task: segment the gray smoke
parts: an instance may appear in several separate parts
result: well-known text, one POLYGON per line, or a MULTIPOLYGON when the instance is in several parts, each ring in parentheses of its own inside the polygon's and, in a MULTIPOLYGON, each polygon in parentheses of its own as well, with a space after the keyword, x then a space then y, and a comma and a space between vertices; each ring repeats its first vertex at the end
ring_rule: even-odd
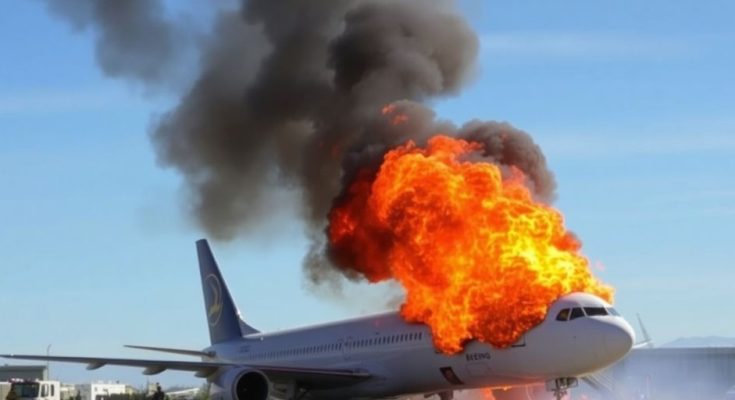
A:
POLYGON ((96 46, 95 50, 97 63, 106 75, 142 83, 150 87, 157 86, 173 86, 180 77, 180 68, 177 63, 185 61, 188 34, 184 27, 166 20, 164 16, 164 9, 161 2, 148 0, 127 0, 123 1, 107 0, 46 0, 47 8, 53 13, 67 20, 74 29, 81 31, 91 30, 96 38, 96 46))
POLYGON ((523 131, 517 129, 506 123, 472 121, 462 126, 457 135, 469 141, 478 142, 484 144, 483 156, 487 158, 489 162, 506 166, 513 166, 523 171, 529 180, 532 191, 538 199, 549 203, 555 199, 556 182, 553 174, 547 167, 545 157, 539 146, 534 143, 530 135, 523 131))
POLYGON ((160 1, 72 0, 48 0, 48 7, 78 28, 91 28, 97 36, 97 59, 105 74, 163 86, 182 57, 178 49, 197 48, 199 56, 198 73, 173 109, 158 118, 150 135, 161 163, 181 172, 190 191, 193 215, 212 237, 229 240, 277 212, 272 204, 273 193, 286 186, 293 193, 313 245, 304 262, 310 281, 331 281, 341 274, 326 258, 323 231, 329 209, 358 170, 376 170, 386 150, 411 139, 421 143, 435 133, 452 134, 485 143, 485 158, 499 164, 517 167, 527 174, 539 199, 552 200, 555 184, 542 153, 528 135, 506 124, 473 122, 459 128, 438 119, 424 103, 437 97, 456 94, 472 74, 479 40, 449 1, 407 0, 252 0, 243 2, 239 10, 221 10, 207 34, 197 35, 166 16, 160 1), (397 125, 391 118, 402 114, 409 117, 397 125), (389 103, 393 107, 385 113, 381 111, 389 103))

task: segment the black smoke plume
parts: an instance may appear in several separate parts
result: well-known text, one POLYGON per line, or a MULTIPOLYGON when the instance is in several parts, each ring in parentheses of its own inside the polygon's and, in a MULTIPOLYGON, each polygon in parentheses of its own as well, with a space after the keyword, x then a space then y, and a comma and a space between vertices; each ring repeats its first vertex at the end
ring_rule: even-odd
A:
POLYGON ((484 143, 487 160, 521 169, 527 174, 539 199, 551 201, 556 184, 542 154, 529 135, 506 124, 474 121, 459 128, 437 119, 426 103, 438 97, 456 94, 472 74, 478 50, 478 38, 455 9, 453 1, 405 0, 252 0, 242 2, 238 10, 220 10, 207 34, 199 34, 165 15, 161 0, 47 0, 48 8, 77 28, 93 30, 96 38, 97 60, 107 75, 135 80, 151 87, 164 86, 182 57, 180 49, 198 48, 199 64, 195 75, 173 109, 158 118, 150 135, 161 164, 179 170, 192 194, 193 215, 210 236, 229 240, 275 212, 271 205, 274 188, 290 187, 304 218, 313 247, 305 259, 306 275, 315 283, 338 276, 327 257, 323 243, 327 212, 358 169, 377 169, 386 150, 410 139, 421 143, 435 133, 452 134, 484 143), (394 115, 408 116, 403 124, 390 123, 394 115))
POLYGON ((171 86, 181 70, 177 63, 183 60, 186 47, 187 32, 184 27, 165 20, 163 16, 164 8, 161 2, 144 0, 126 0, 122 1, 108 0, 46 0, 47 8, 53 13, 68 21, 74 29, 81 31, 91 30, 96 38, 95 54, 98 65, 107 76, 126 79, 152 86, 171 86))

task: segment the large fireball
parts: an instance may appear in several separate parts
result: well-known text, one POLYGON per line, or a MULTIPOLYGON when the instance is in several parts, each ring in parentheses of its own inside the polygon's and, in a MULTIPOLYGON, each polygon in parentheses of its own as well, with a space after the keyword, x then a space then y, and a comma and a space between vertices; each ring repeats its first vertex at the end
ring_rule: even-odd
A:
POLYGON ((377 172, 363 171, 350 185, 329 215, 330 254, 338 265, 358 272, 372 282, 395 279, 404 287, 407 295, 400 314, 408 321, 425 323, 431 328, 436 348, 447 354, 459 352, 467 340, 477 339, 502 349, 517 342, 523 334, 543 320, 550 304, 562 295, 577 291, 593 293, 611 302, 613 290, 592 276, 587 259, 580 254, 580 241, 565 229, 562 215, 552 207, 534 200, 521 171, 511 168, 503 172, 497 165, 481 161, 478 152, 482 145, 444 136, 434 136, 423 149, 411 142, 389 151, 377 172))

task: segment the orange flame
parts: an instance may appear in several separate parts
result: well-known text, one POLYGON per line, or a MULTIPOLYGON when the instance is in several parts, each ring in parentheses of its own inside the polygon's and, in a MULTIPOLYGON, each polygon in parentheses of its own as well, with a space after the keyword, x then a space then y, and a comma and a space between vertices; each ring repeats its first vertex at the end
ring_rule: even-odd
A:
POLYGON ((389 104, 382 107, 381 110, 381 114, 387 117, 391 117, 390 119, 390 123, 395 126, 405 123, 409 121, 408 115, 398 112, 398 107, 394 104, 389 104))
POLYGON ((381 113, 384 115, 390 114, 394 112, 396 109, 396 105, 394 104, 387 104, 381 108, 381 113))
POLYGON ((481 389, 482 398, 485 400, 495 400, 492 389, 484 388, 485 389, 481 389))
POLYGON ((361 272, 371 283, 393 278, 399 281, 406 291, 406 298, 400 313, 406 321, 426 323, 431 328, 435 347, 446 354, 460 352, 465 341, 477 339, 501 348, 513 345, 527 331, 543 320, 550 304, 562 295, 577 291, 593 293, 611 302, 613 290, 593 277, 588 267, 588 260, 579 253, 581 245, 574 235, 565 229, 562 215, 550 206, 534 201, 521 172, 513 167, 505 178, 496 164, 468 161, 483 145, 443 136, 434 136, 424 150, 411 142, 387 152, 378 173, 363 171, 351 184, 342 200, 330 211, 328 232, 333 259, 340 265, 361 272))

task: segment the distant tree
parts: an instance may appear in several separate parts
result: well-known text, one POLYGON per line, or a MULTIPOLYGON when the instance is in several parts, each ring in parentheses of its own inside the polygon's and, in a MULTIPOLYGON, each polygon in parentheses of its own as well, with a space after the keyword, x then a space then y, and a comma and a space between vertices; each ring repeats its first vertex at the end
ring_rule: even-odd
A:
POLYGON ((132 394, 113 394, 108 396, 108 400, 147 400, 146 394, 142 393, 134 393, 132 394))
POLYGON ((209 383, 204 383, 200 388, 197 394, 195 395, 194 400, 209 400, 210 394, 210 388, 211 384, 209 383))

